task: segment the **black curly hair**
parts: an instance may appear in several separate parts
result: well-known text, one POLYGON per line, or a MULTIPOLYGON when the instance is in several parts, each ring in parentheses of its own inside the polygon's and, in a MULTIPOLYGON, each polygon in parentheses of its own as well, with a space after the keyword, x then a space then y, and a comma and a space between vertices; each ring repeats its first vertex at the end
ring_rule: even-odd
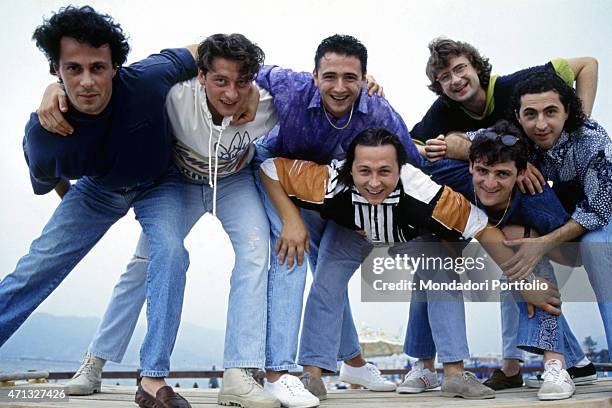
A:
POLYGON ((241 63, 240 74, 254 79, 264 61, 265 55, 262 49, 248 39, 243 34, 233 34, 215 34, 208 37, 198 45, 197 56, 197 65, 204 74, 207 74, 209 70, 214 58, 218 57, 240 62, 241 63))
POLYGON ((482 55, 475 47, 468 43, 459 41, 455 41, 444 37, 437 37, 432 40, 428 46, 430 54, 426 67, 426 74, 431 83, 427 87, 432 91, 450 101, 453 101, 444 94, 442 88, 437 79, 437 74, 440 70, 449 68, 449 58, 463 55, 467 58, 478 73, 478 77, 480 81, 480 86, 485 89, 489 84, 492 67, 488 58, 482 55))
POLYGON ((520 82, 516 84, 511 99, 510 107, 512 111, 510 115, 518 126, 521 126, 516 117, 520 111, 521 103, 521 97, 526 94, 538 94, 552 91, 558 94, 560 100, 569 116, 564 125, 564 130, 571 132, 578 130, 584 123, 586 118, 582 106, 582 102, 576 93, 575 89, 564 82, 558 75, 547 72, 540 72, 532 75, 520 82))
POLYGON ((335 35, 325 38, 319 45, 316 51, 314 59, 315 67, 315 71, 318 71, 321 58, 327 53, 335 53, 341 55, 352 56, 360 59, 362 75, 367 72, 367 60, 368 56, 366 47, 358 40, 356 38, 349 35, 345 35, 335 34, 335 35))
POLYGON ((481 134, 477 134, 470 147, 469 154, 469 160, 473 163, 478 160, 483 162, 486 165, 492 165, 509 161, 514 161, 519 172, 527 167, 527 163, 528 145, 521 132, 518 127, 506 120, 499 120, 492 126, 483 130, 481 134), (494 139, 484 136, 485 131, 491 131, 500 136, 505 135, 510 135, 516 137, 517 141, 514 145, 510 146, 503 143, 499 137, 494 139))
POLYGON ((89 6, 78 7, 70 6, 61 8, 48 19, 44 19, 42 24, 35 29, 32 38, 36 43, 37 47, 44 53, 49 62, 51 74, 56 75, 54 65, 59 65, 60 53, 60 42, 63 37, 70 37, 80 42, 85 43, 97 48, 108 43, 111 53, 111 58, 114 68, 118 68, 126 61, 130 48, 126 37, 120 25, 114 22, 111 16, 99 13, 89 6))
POLYGON ((395 147, 397 161, 400 168, 408 162, 408 156, 402 143, 398 136, 385 128, 368 128, 358 134, 352 141, 347 149, 346 158, 342 166, 338 171, 339 181, 346 186, 350 186, 354 184, 351 172, 353 163, 355 159, 355 153, 356 147, 360 145, 365 146, 376 146, 391 145, 395 147))

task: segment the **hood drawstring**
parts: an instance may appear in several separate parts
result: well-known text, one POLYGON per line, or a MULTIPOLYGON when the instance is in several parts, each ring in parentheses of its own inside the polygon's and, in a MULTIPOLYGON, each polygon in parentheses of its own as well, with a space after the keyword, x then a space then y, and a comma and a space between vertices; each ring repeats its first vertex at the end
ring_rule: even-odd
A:
MULTIPOLYGON (((219 155, 219 150, 221 143, 221 138, 223 132, 227 127, 231 118, 224 118, 221 125, 218 141, 215 150, 215 157, 214 175, 211 179, 211 174, 210 169, 212 164, 211 161, 212 158, 209 158, 209 185, 213 190, 213 204, 212 215, 216 218, 216 208, 217 186, 218 171, 219 155)), ((211 130, 209 141, 209 155, 212 141, 212 125, 211 130)))
MULTIPOLYGON (((212 115, 206 104, 206 96, 202 103, 205 108, 206 117, 210 127, 208 153, 209 151, 208 170, 209 185, 213 190, 213 204, 212 213, 213 217, 216 217, 216 208, 217 186, 219 156, 218 156, 223 132, 229 125, 232 118, 230 117, 223 117, 217 144, 214 150, 214 158, 215 162, 214 169, 214 174, 213 172, 211 155, 213 148, 213 130, 214 126, 212 115)), ((206 95, 204 86, 200 84, 200 89, 203 95, 206 95)))

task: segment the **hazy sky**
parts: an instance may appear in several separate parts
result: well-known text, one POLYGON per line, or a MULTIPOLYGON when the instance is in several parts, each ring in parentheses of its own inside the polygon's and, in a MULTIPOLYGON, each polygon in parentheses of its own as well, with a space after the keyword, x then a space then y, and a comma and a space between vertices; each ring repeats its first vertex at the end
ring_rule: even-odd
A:
MULTIPOLYGON (((161 49, 197 42, 215 32, 241 32, 261 46, 266 54, 266 62, 300 70, 312 71, 314 50, 322 38, 335 33, 351 34, 362 40, 369 50, 368 70, 384 85, 388 99, 410 127, 420 119, 435 98, 426 87, 425 64, 428 56, 427 43, 439 34, 470 42, 491 59, 494 73, 508 73, 524 67, 541 64, 555 57, 595 56, 599 61, 599 86, 593 116, 610 130, 612 125, 612 53, 608 42, 612 36, 612 3, 606 0, 581 2, 562 0, 519 0, 493 1, 430 0, 426 2, 317 0, 305 2, 239 0, 215 3, 207 1, 89 1, 95 8, 113 15, 129 35, 132 48, 129 63, 161 49)), ((0 67, 2 82, 0 122, 4 136, 0 141, 4 157, 0 164, 0 198, 0 224, 5 228, 0 238, 0 278, 10 273, 33 239, 37 237, 59 201, 55 195, 33 196, 21 146, 24 126, 30 113, 38 106, 44 86, 55 79, 48 74, 46 61, 31 40, 32 31, 52 12, 68 2, 35 0, 19 2, 0 0, 4 34, 0 46, 6 61, 0 67)), ((131 213, 116 224, 55 292, 37 310, 64 315, 101 316, 113 286, 130 258, 139 232, 139 226, 131 213)), ((188 241, 192 259, 183 316, 186 321, 213 328, 223 328, 233 254, 227 235, 207 215, 194 230, 188 241)), ((354 277, 350 289, 356 323, 383 328, 395 334, 405 325, 408 304, 360 304, 359 299, 359 281, 354 277)), ((472 351, 498 351, 498 306, 486 305, 468 305, 468 327, 472 351)), ((567 305, 566 313, 579 338, 589 333, 600 335, 603 330, 595 306, 567 305)))

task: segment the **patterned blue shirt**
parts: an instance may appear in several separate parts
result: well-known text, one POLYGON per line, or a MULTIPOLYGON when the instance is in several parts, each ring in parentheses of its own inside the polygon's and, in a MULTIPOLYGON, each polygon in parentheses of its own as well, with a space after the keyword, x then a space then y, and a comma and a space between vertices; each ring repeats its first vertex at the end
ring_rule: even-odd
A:
POLYGON ((576 131, 571 133, 563 131, 554 146, 545 151, 534 145, 529 158, 540 170, 547 179, 553 182, 553 188, 569 212, 573 212, 571 218, 588 230, 600 229, 609 223, 612 213, 612 142, 604 128, 592 119, 588 119, 583 126, 576 131))
MULTIPOLYGON (((270 150, 273 156, 314 161, 324 165, 335 159, 341 160, 345 158, 347 148, 356 135, 367 128, 384 127, 398 135, 407 151, 411 164, 419 165, 421 160, 403 120, 384 98, 376 95, 369 97, 364 87, 355 103, 352 119, 346 128, 341 130, 333 128, 329 122, 337 119, 327 117, 322 105, 320 92, 314 83, 311 73, 297 72, 275 66, 263 66, 255 81, 273 95, 279 123, 262 142, 265 147, 270 150)), ((336 121, 342 126, 348 121, 349 113, 336 121)))

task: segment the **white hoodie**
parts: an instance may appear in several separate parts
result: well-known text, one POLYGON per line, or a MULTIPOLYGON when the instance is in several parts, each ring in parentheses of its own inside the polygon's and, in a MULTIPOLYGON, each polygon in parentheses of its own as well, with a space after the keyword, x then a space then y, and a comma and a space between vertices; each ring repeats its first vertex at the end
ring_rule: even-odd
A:
MULTIPOLYGON (((218 177, 225 177, 235 173, 247 166, 253 157, 255 149, 254 141, 268 133, 278 123, 272 95, 264 89, 259 89, 260 99, 255 119, 251 122, 238 126, 229 125, 232 117, 224 117, 220 126, 214 125, 207 103, 205 89, 196 78, 173 85, 166 99, 166 107, 173 133, 177 140, 174 149, 174 160, 184 175, 193 181, 203 183, 207 182, 214 188, 213 203, 216 203, 216 181, 218 177)), ((213 204, 213 215, 217 205, 213 204)))

